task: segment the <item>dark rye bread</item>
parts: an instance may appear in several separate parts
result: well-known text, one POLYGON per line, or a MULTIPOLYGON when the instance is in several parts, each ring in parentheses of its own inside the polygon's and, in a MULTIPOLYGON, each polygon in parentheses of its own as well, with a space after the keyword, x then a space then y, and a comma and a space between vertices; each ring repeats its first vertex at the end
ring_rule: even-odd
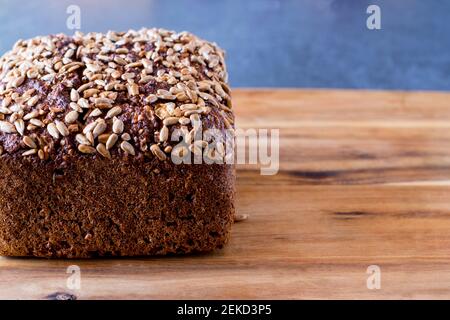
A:
MULTIPOLYGON (((207 147, 192 140, 193 134, 214 128, 222 132, 233 129, 234 120, 222 49, 185 32, 177 33, 159 29, 143 29, 124 33, 57 35, 20 41, 0 59, 0 255, 78 258, 104 256, 128 256, 211 251, 224 245, 228 239, 234 213, 235 168, 230 164, 174 164, 170 159, 174 154, 183 155, 190 150, 207 147), (170 139, 172 131, 183 128, 189 148, 177 148, 177 142, 170 139)), ((215 154, 223 155, 222 148, 216 147, 215 154)))

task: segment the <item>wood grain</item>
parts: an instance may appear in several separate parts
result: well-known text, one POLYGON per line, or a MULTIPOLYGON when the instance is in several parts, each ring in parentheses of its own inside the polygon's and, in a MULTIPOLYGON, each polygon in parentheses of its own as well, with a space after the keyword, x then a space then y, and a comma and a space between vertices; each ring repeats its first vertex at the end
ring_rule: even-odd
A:
POLYGON ((369 299, 392 298, 450 298, 450 94, 443 93, 306 90, 235 90, 234 95, 238 126, 242 128, 280 128, 280 172, 274 176, 261 176, 256 165, 239 165, 237 212, 249 215, 249 219, 234 226, 231 242, 226 248, 214 254, 159 258, 84 260, 45 260, 0 258, 0 298, 27 298, 54 299, 58 293, 69 294, 79 299, 117 298, 157 299, 176 298, 196 299, 311 298, 365 298, 369 299), (73 263, 81 268, 81 290, 68 290, 66 268, 73 263), (366 268, 374 264, 381 268, 381 290, 368 290, 366 268))

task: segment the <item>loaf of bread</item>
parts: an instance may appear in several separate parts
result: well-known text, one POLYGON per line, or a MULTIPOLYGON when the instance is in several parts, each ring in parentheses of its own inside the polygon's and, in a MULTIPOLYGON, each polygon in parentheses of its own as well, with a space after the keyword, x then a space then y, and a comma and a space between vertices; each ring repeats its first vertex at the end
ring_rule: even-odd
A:
MULTIPOLYGON (((235 169, 233 164, 225 162, 201 163, 175 162, 173 156, 184 159, 196 150, 202 155, 207 153, 208 141, 193 139, 209 128, 225 132, 233 131, 234 121, 223 51, 215 44, 202 40, 187 32, 177 33, 160 29, 143 29, 137 31, 45 36, 19 41, 0 60, 0 254, 7 256, 61 257, 70 258, 175 254, 210 251, 223 246, 229 237, 234 211, 235 169), (180 141, 172 138, 175 130, 187 133, 182 138, 188 148, 179 147, 180 141)), ((215 143, 214 155, 224 156, 224 143, 215 143)))

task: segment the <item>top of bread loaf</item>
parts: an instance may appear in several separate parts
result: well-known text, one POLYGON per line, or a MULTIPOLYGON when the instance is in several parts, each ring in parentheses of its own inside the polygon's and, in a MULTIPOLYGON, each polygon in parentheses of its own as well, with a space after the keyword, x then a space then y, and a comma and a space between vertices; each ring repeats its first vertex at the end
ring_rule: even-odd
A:
POLYGON ((199 123, 208 128, 214 127, 222 130, 233 127, 233 117, 223 52, 216 44, 205 41, 187 32, 177 33, 160 29, 142 29, 138 31, 78 34, 73 36, 59 35, 39 37, 27 40, 20 40, 0 60, 0 154, 30 158, 34 161, 64 161, 73 156, 86 156, 110 158, 116 156, 141 158, 147 156, 165 160, 171 151, 170 133, 175 127, 193 131, 199 123))

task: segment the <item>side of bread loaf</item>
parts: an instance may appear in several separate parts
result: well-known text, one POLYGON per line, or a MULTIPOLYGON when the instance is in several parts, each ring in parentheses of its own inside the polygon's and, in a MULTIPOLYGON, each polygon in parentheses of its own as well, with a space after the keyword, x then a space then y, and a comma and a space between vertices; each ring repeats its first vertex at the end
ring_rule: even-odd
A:
MULTIPOLYGON (((19 42, 0 61, 0 254, 11 256, 63 257, 128 256, 209 251, 222 246, 228 239, 234 213, 235 166, 219 161, 212 164, 177 164, 172 161, 175 155, 179 157, 199 148, 201 153, 210 154, 208 141, 193 139, 206 130, 213 129, 224 134, 233 130, 234 119, 222 49, 187 32, 177 33, 160 29, 143 29, 138 31, 80 34, 70 37, 63 35, 41 37, 19 42), (175 131, 184 132, 182 149, 178 139, 171 139, 175 131)), ((224 146, 216 143, 211 151, 223 157, 224 146)))

